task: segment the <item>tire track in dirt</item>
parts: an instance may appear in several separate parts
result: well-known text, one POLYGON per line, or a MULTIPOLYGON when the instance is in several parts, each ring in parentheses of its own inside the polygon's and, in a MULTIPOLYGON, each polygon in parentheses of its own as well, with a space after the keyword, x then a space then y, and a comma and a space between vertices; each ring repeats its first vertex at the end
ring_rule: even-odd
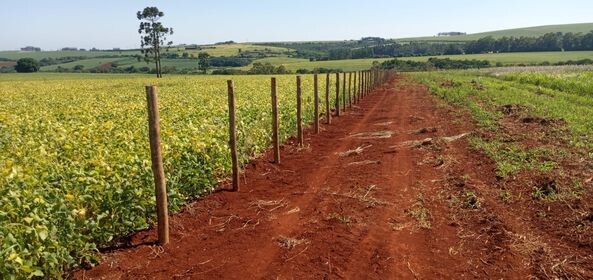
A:
MULTIPOLYGON (((221 192, 212 194, 188 205, 182 212, 171 217, 171 243, 163 248, 150 243, 157 239, 154 228, 133 235, 123 249, 113 249, 103 254, 103 262, 96 268, 76 272, 73 277, 81 279, 321 279, 334 278, 357 279, 403 279, 476 278, 475 269, 497 271, 496 267, 476 266, 476 261, 489 246, 472 243, 472 248, 464 247, 457 226, 451 222, 452 214, 442 193, 445 170, 429 162, 441 152, 426 148, 392 147, 404 141, 421 139, 431 136, 449 136, 462 132, 463 126, 452 126, 450 118, 439 109, 427 90, 411 84, 399 77, 375 91, 342 117, 334 119, 332 125, 326 126, 320 135, 313 135, 307 130, 306 147, 299 149, 291 142, 282 147, 282 165, 270 164, 272 156, 269 152, 247 164, 242 180, 242 190, 238 193, 221 192), (384 138, 352 137, 356 133, 376 132, 385 137, 385 131, 392 131, 393 135, 384 138), (361 154, 342 158, 337 153, 367 146, 361 154), (413 134, 414 129, 436 126, 438 131, 425 134, 413 134), (350 163, 372 161, 361 165, 349 166, 350 163)), ((512 278, 512 271, 501 275, 512 278)))

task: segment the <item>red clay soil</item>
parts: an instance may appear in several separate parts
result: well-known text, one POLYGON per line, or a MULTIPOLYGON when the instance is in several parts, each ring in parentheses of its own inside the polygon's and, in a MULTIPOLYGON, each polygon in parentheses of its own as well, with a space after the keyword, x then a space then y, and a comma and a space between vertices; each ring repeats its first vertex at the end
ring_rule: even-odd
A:
POLYGON ((524 229, 522 225, 514 225, 510 214, 496 203, 469 197, 467 189, 480 194, 480 186, 486 186, 496 180, 494 164, 470 149, 465 138, 453 141, 439 139, 473 131, 473 126, 467 116, 437 101, 424 87, 416 85, 400 76, 373 92, 361 102, 328 125, 323 125, 321 134, 315 135, 307 130, 304 149, 288 143, 282 147, 282 164, 271 164, 272 155, 268 153, 248 164, 242 177, 240 193, 218 192, 190 204, 181 212, 171 217, 171 243, 163 247, 153 245, 157 235, 154 229, 135 234, 127 248, 103 253, 101 264, 94 268, 75 272, 73 276, 78 279, 395 279, 524 279, 533 274, 533 264, 508 232, 511 228, 524 229), (361 147, 362 152, 349 155, 339 154, 361 147), (433 140, 420 142, 405 142, 426 138, 433 140))

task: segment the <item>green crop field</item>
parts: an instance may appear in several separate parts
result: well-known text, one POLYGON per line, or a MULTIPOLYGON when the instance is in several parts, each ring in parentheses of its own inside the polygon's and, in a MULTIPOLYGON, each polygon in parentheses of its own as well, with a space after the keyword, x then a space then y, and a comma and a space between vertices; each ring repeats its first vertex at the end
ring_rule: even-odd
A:
MULTIPOLYGON (((461 55, 435 56, 439 58, 448 58, 458 60, 487 60, 494 64, 499 62, 505 65, 532 64, 538 64, 544 62, 556 63, 562 61, 588 59, 593 59, 593 51, 576 51, 574 52, 540 52, 518 53, 483 54, 461 55)), ((341 69, 345 71, 356 71, 370 68, 375 61, 382 62, 394 58, 379 58, 359 59, 320 61, 310 61, 305 59, 282 57, 274 57, 257 60, 254 62, 270 63, 277 66, 283 65, 293 72, 299 69, 305 69, 312 70, 316 68, 324 68, 341 69)), ((423 57, 406 57, 396 58, 401 60, 422 61, 427 61, 431 56, 425 56, 423 57)), ((247 70, 252 66, 247 66, 240 69, 247 70)))
MULTIPOLYGON (((481 60, 487 60, 493 63, 499 62, 506 65, 529 64, 538 64, 546 61, 552 63, 571 60, 593 59, 593 51, 576 51, 572 52, 531 52, 505 53, 483 54, 457 55, 435 56, 439 58, 447 58, 459 60, 469 59, 470 60, 474 59, 481 60)), ((402 58, 397 58, 403 60, 422 61, 426 61, 431 57, 406 57, 402 58)))
POLYGON ((82 65, 86 68, 91 68, 100 66, 107 63, 115 63, 123 65, 133 63, 138 61, 134 58, 123 57, 125 58, 94 58, 79 60, 67 63, 45 66, 41 68, 41 71, 49 71, 57 69, 59 67, 68 68, 72 68, 78 65, 82 65))
MULTIPOLYGON (((153 63, 148 64, 143 61, 139 61, 135 58, 130 56, 141 54, 139 51, 125 51, 117 52, 92 52, 70 51, 53 51, 31 52, 5 51, 0 53, 0 58, 14 59, 14 60, 25 57, 31 57, 37 59, 46 58, 50 57, 55 58, 71 56, 85 56, 89 58, 70 62, 52 65, 42 67, 41 71, 51 71, 55 70, 59 67, 71 69, 75 66, 82 65, 86 69, 97 67, 107 63, 113 63, 122 67, 129 66, 140 67, 147 66, 153 68, 153 63), (95 58, 98 56, 105 56, 105 55, 122 57, 100 58, 95 58)), ((166 51, 169 53, 177 53, 180 57, 183 53, 187 53, 196 57, 201 52, 205 52, 214 57, 222 57, 235 56, 239 55, 239 51, 244 52, 261 52, 272 57, 264 58, 275 62, 276 66, 280 60, 291 61, 286 55, 292 52, 290 49, 285 48, 264 46, 248 44, 226 44, 224 45, 212 45, 200 46, 204 49, 196 50, 186 50, 183 48, 171 48, 166 51)), ((171 59, 163 58, 162 65, 175 67, 178 69, 195 69, 198 67, 196 59, 171 59)))
MULTIPOLYGON (((556 63, 571 60, 593 59, 593 51, 575 51, 573 52, 538 52, 516 53, 475 54, 467 55, 459 55, 435 56, 439 58, 448 58, 458 60, 489 60, 492 64, 501 63, 504 65, 513 65, 526 64, 524 65, 539 64, 545 62, 556 63)), ((382 62, 394 58, 376 58, 321 61, 310 61, 306 59, 286 57, 269 57, 256 60, 253 62, 268 63, 277 66, 283 65, 289 70, 293 72, 300 69, 312 70, 316 68, 322 68, 341 69, 345 71, 357 71, 370 68, 375 61, 382 62)), ((86 69, 96 67, 109 62, 115 63, 121 67, 131 66, 140 67, 147 66, 152 68, 154 65, 129 57, 124 58, 96 58, 88 59, 67 63, 42 67, 42 71, 46 71, 55 70, 58 66, 71 68, 77 65, 83 65, 86 69)), ((162 66, 173 66, 179 69, 196 69, 198 66, 196 60, 190 59, 163 59, 162 66)), ((427 61, 431 56, 423 57, 403 57, 398 59, 402 60, 421 61, 427 61)), ((237 68, 245 71, 250 69, 251 65, 237 68)))
POLYGON ((154 74, 110 74, 82 73, 59 73, 37 72, 38 73, 16 74, 18 73, 4 74, 0 74, 0 82, 12 82, 39 81, 51 81, 53 82, 61 80, 69 80, 74 81, 91 79, 92 80, 103 80, 120 79, 143 78, 153 78, 154 74))
POLYGON ((416 37, 395 39, 399 42, 422 41, 447 42, 460 42, 476 40, 489 36, 496 38, 507 37, 519 37, 523 36, 528 37, 538 37, 543 35, 546 33, 553 33, 560 32, 565 33, 569 32, 578 33, 587 33, 593 30, 593 23, 583 23, 579 24, 552 25, 532 27, 511 29, 502 30, 487 32, 456 36, 438 36, 416 37))
MULTIPOLYGON (((294 72, 299 69, 303 69, 312 70, 316 68, 323 68, 340 69, 344 71, 356 71, 369 69, 375 61, 382 62, 390 59, 382 58, 358 59, 337 60, 323 61, 310 61, 305 59, 282 57, 278 57, 274 58, 266 58, 254 61, 257 62, 270 63, 276 66, 283 65, 289 70, 294 72)), ((241 67, 243 70, 247 70, 252 66, 241 67)))
POLYGON ((179 53, 187 52, 196 56, 200 52, 205 52, 213 56, 219 57, 224 56, 226 57, 231 56, 235 56, 240 54, 240 52, 267 51, 278 53, 287 52, 291 52, 291 50, 287 48, 268 46, 256 45, 244 43, 237 43, 235 44, 231 44, 209 45, 199 46, 203 48, 202 50, 178 50, 178 54, 179 53))
POLYGON ((33 58, 39 60, 43 58, 49 58, 72 57, 86 57, 91 58, 99 56, 129 56, 139 54, 139 51, 127 50, 123 50, 121 51, 80 51, 46 51, 34 52, 12 51, 0 51, 0 58, 4 58, 8 59, 15 60, 28 57, 33 58))
MULTIPOLYGON (((73 68, 74 66, 81 65, 87 69, 97 67, 107 63, 113 63, 119 67, 130 67, 128 66, 141 67, 147 66, 153 68, 155 63, 147 63, 143 60, 139 61, 133 57, 125 57, 123 58, 94 58, 81 60, 65 63, 41 67, 41 71, 51 71, 55 70, 59 67, 68 68, 73 68)), ((198 64, 197 60, 193 59, 162 59, 162 66, 171 66, 175 67, 179 69, 193 69, 198 68, 198 64)))
MULTIPOLYGON (((66 268, 93 261, 97 248, 112 244, 115 239, 133 231, 146 228, 154 219, 154 194, 147 131, 147 116, 144 86, 151 83, 158 86, 161 116, 162 141, 170 207, 174 212, 188 199, 209 191, 228 173, 230 167, 226 83, 227 76, 166 76, 162 80, 144 75, 38 74, 0 74, 0 259, 9 261, 0 265, 0 275, 32 275, 59 276, 66 268)), ((237 101, 238 146, 242 163, 268 148, 271 136, 271 121, 269 93, 270 76, 233 76, 237 101)), ((296 130, 295 95, 295 76, 278 76, 278 85, 281 141, 286 139, 296 130)), ((304 75, 303 80, 304 122, 313 120, 312 75, 304 75)), ((321 82, 321 93, 326 89, 321 82)))

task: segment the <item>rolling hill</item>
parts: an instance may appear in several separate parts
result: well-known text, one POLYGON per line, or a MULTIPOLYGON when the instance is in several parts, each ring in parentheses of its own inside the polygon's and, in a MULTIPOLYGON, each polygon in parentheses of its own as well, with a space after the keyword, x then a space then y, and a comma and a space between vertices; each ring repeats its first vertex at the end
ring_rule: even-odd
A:
POLYGON ((593 23, 580 23, 576 24, 551 25, 531 27, 511 29, 502 30, 478 33, 456 36, 438 36, 416 37, 395 39, 400 42, 423 41, 444 42, 460 42, 476 40, 489 36, 496 38, 500 38, 505 36, 510 37, 510 36, 519 37, 523 36, 528 37, 538 37, 550 32, 560 32, 565 33, 569 32, 578 33, 586 33, 593 30, 593 23))

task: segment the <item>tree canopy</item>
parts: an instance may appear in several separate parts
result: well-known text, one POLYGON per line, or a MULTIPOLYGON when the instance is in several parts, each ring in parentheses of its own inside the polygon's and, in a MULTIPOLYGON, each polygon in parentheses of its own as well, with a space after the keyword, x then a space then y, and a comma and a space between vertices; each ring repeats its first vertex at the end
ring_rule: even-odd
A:
POLYGON ((38 61, 32 58, 22 58, 18 60, 16 65, 15 66, 15 70, 20 73, 30 73, 39 71, 40 67, 40 65, 38 61))
POLYGON ((147 7, 142 11, 137 11, 137 17, 140 21, 140 25, 138 31, 141 36, 141 50, 144 55, 144 59, 147 63, 151 62, 155 62, 157 77, 162 77, 161 56, 161 47, 173 45, 172 41, 167 42, 167 35, 172 35, 174 29, 163 26, 160 20, 165 14, 156 7, 147 7))

